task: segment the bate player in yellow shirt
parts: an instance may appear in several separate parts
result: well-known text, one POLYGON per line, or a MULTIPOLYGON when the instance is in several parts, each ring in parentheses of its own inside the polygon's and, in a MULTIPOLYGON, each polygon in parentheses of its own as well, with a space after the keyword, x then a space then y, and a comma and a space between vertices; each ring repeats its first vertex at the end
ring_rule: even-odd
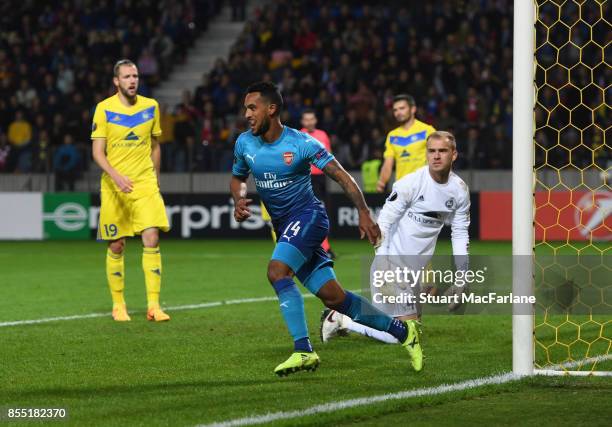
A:
POLYGON ((381 170, 377 187, 377 192, 384 192, 391 176, 394 165, 396 170, 396 181, 408 174, 413 172, 427 164, 426 155, 426 138, 435 131, 433 127, 416 119, 416 104, 414 98, 410 95, 402 94, 394 97, 393 102, 393 114, 400 126, 389 132, 386 139, 383 165, 381 170))
POLYGON ((98 103, 94 116, 91 137, 93 141, 93 158, 103 171, 101 181, 101 206, 98 233, 98 238, 107 241, 106 274, 113 302, 112 316, 115 321, 131 321, 127 312, 124 296, 124 252, 126 237, 141 234, 143 244, 142 267, 144 271, 148 306, 147 320, 166 321, 171 318, 160 308, 159 302, 162 268, 159 246, 159 230, 168 231, 169 225, 163 200, 159 190, 160 149, 157 139, 161 134, 158 102, 137 94, 139 77, 136 65, 131 61, 123 59, 115 64, 113 82, 117 90, 116 94, 98 103))

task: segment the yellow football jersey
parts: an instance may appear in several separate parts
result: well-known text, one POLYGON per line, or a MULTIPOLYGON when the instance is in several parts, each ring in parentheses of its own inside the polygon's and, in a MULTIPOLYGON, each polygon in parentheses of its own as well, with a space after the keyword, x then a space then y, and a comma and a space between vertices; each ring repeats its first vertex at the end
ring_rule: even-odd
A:
POLYGON ((389 132, 386 139, 384 157, 394 157, 395 161, 396 175, 397 180, 427 164, 426 155, 426 140, 429 135, 436 131, 433 127, 416 119, 414 123, 408 130, 399 127, 389 132))
MULTIPOLYGON (((122 104, 117 94, 98 103, 93 120, 91 138, 106 138, 106 156, 111 166, 121 174, 126 176, 133 182, 135 190, 140 186, 149 184, 157 190, 157 179, 151 155, 151 136, 159 137, 162 133, 160 126, 159 107, 157 102, 153 99, 138 95, 136 103, 128 107, 122 104)), ((101 190, 121 191, 107 174, 102 173, 101 190)))

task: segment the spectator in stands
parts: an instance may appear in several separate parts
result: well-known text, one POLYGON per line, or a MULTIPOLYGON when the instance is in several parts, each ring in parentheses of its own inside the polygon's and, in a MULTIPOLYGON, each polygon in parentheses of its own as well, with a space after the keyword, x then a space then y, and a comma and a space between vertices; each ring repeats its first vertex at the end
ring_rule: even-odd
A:
POLYGON ((29 121, 25 118, 22 110, 18 110, 15 115, 15 118, 8 128, 8 140, 12 147, 11 150, 11 164, 9 168, 17 172, 26 173, 31 171, 32 165, 32 148, 31 144, 32 134, 32 127, 29 121))
POLYGON ((195 89, 194 96, 194 100, 193 102, 195 107, 200 109, 203 108, 204 102, 207 100, 212 89, 211 86, 211 79, 209 74, 204 73, 202 76, 202 81, 200 85, 195 89))
POLYGON ((62 145, 64 138, 64 136, 67 132, 67 128, 65 122, 64 115, 58 112, 53 115, 50 132, 51 143, 54 147, 58 147, 62 145))
POLYGON ((322 117, 320 123, 321 128, 325 130, 330 134, 334 134, 334 135, 338 133, 337 128, 337 119, 333 113, 332 106, 327 105, 323 108, 322 117))
POLYGON ((195 144, 195 137, 196 131, 192 122, 186 106, 180 105, 177 111, 174 130, 175 138, 175 146, 173 155, 174 163, 174 172, 186 172, 192 168, 193 160, 193 151, 195 144))
POLYGON ((479 95, 474 87, 470 87, 468 90, 466 103, 465 108, 465 119, 468 124, 472 126, 479 124, 481 119, 485 117, 485 113, 483 104, 481 99, 479 95))
POLYGON ((140 76, 146 81, 149 86, 156 86, 158 82, 159 75, 158 68, 159 68, 157 60, 150 50, 148 48, 144 48, 142 51, 140 56, 137 61, 138 68, 140 76))
POLYGON ((455 134, 459 127, 459 123, 458 119, 451 115, 448 109, 445 104, 442 104, 439 110, 437 117, 435 117, 434 121, 436 129, 443 129, 451 133, 455 134))
MULTIPOLYGON (((379 127, 383 134, 396 127, 388 104, 394 93, 406 92, 414 94, 421 107, 417 113, 425 122, 455 133, 458 141, 466 141, 471 128, 478 130, 477 152, 485 152, 493 129, 502 124, 504 140, 511 138, 512 8, 497 0, 470 1, 468 7, 457 8, 448 0, 421 3, 383 2, 374 8, 364 0, 349 2, 308 2, 304 0, 280 0, 263 5, 261 12, 245 25, 228 58, 219 58, 187 106, 194 138, 200 134, 205 105, 211 100, 215 106, 214 119, 227 133, 217 132, 212 144, 224 141, 240 106, 234 104, 231 93, 240 95, 252 81, 269 80, 282 84, 295 127, 302 109, 312 106, 317 112, 322 130, 341 135, 339 145, 349 145, 353 132, 359 132, 363 144, 370 142, 371 126, 379 127), (357 122, 346 119, 354 113, 357 122), (368 115, 377 117, 375 125, 368 115)), ((76 135, 75 120, 71 105, 75 89, 82 94, 85 109, 108 96, 107 80, 113 60, 124 50, 144 53, 141 74, 151 64, 151 78, 142 78, 152 83, 167 76, 175 63, 180 62, 200 30, 206 27, 206 19, 219 10, 220 0, 185 0, 152 2, 104 2, 83 6, 75 0, 65 0, 52 9, 43 2, 25 2, 20 8, 8 9, 0 32, 0 127, 6 131, 17 109, 28 108, 28 118, 44 112, 51 123, 56 113, 63 114, 65 130, 76 135), (70 27, 70 32, 55 30, 70 27)), ((547 85, 538 92, 539 104, 557 103, 556 92, 563 79, 563 71, 548 70, 547 85)), ((572 83, 586 86, 591 78, 589 71, 579 67, 572 70, 572 83)), ((557 51, 544 46, 538 50, 539 60, 548 63, 556 59, 557 51)), ((579 28, 570 37, 580 47, 591 36, 579 28)), ((244 0, 232 0, 230 5, 240 9, 244 0)), ((553 19, 542 9, 543 20, 553 19)), ((568 9, 561 12, 565 15, 575 13, 568 9)), ((590 9, 582 12, 587 16, 593 13, 590 9)))
POLYGON ((231 12, 232 17, 232 21, 244 21, 246 16, 246 0, 230 0, 231 12))
POLYGON ((80 171, 80 166, 81 158, 78 149, 75 147, 72 135, 66 134, 64 137, 63 143, 56 151, 53 159, 54 169, 56 171, 55 190, 58 191, 75 191, 75 182, 80 171))
POLYGON ((72 93, 74 89, 75 77, 74 73, 72 69, 66 66, 65 62, 60 62, 58 65, 58 69, 57 73, 58 75, 56 87, 64 96, 72 93))
POLYGON ((359 80, 357 90, 348 97, 348 104, 349 108, 354 109, 358 120, 362 120, 365 119, 375 106, 375 97, 373 92, 368 88, 368 84, 363 80, 359 80))
POLYGON ((2 130, 6 132, 11 122, 13 117, 13 113, 6 100, 0 97, 0 134, 2 130))
POLYGON ((363 162, 361 166, 363 189, 365 193, 377 193, 377 185, 380 168, 382 164, 383 150, 377 147, 372 150, 369 159, 363 162))
MULTIPOLYGON (((169 74, 172 64, 180 60, 173 46, 180 44, 183 52, 207 25, 207 20, 219 10, 220 0, 183 0, 142 3, 126 2, 105 2, 86 4, 73 0, 58 2, 53 8, 44 2, 23 2, 17 7, 3 9, 0 37, 0 128, 6 132, 18 110, 25 110, 24 117, 34 118, 42 112, 47 118, 47 122, 62 125, 47 129, 49 136, 54 143, 61 145, 65 133, 81 133, 82 124, 92 120, 87 118, 79 122, 83 112, 109 95, 108 79, 102 77, 111 75, 114 61, 125 50, 144 52, 141 67, 144 77, 141 82, 141 93, 145 96, 148 89, 144 81, 153 84, 169 74), (73 103, 77 92, 82 97, 78 103, 73 103), (58 114, 65 115, 59 123, 54 119, 58 114)), ((17 156, 19 149, 13 149, 11 157, 17 156)), ((37 135, 42 134, 42 129, 33 128, 37 135)), ((22 162, 18 170, 24 170, 23 155, 22 162)))
POLYGON ((162 136, 158 138, 161 150, 161 170, 164 172, 172 171, 175 141, 175 126, 176 118, 174 114, 168 109, 168 105, 165 103, 160 103, 160 126, 162 130, 162 136))
POLYGON ((61 93, 56 87, 56 83, 54 77, 51 73, 47 73, 44 77, 43 88, 40 93, 40 97, 43 102, 47 102, 51 96, 57 99, 61 98, 61 93))
POLYGON ((159 58, 159 62, 161 77, 164 78, 169 74, 172 64, 172 56, 174 52, 174 44, 171 38, 165 33, 161 27, 157 27, 155 30, 155 35, 150 42, 150 46, 154 54, 159 58))
POLYGON ((8 141, 7 135, 1 132, 0 133, 0 172, 11 172, 8 168, 9 164, 8 163, 11 151, 11 147, 8 141))
POLYGON ((44 173, 50 172, 52 166, 50 160, 51 147, 49 135, 47 131, 43 129, 42 131, 37 130, 37 136, 35 141, 35 145, 33 151, 33 172, 44 173))
POLYGON ((30 108, 33 102, 37 97, 37 93, 35 89, 29 85, 28 80, 24 78, 20 83, 20 88, 15 94, 17 101, 22 107, 26 108, 30 108))
POLYGON ((368 145, 362 142, 361 134, 357 132, 353 132, 350 137, 350 144, 343 144, 339 149, 337 157, 342 160, 342 164, 349 170, 359 170, 362 163, 368 159, 369 149, 368 145))

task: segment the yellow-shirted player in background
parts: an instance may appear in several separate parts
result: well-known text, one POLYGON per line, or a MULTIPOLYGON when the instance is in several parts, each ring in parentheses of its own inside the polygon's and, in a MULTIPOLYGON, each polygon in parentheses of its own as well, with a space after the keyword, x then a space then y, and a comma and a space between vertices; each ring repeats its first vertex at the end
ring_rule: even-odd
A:
POLYGON ((396 171, 396 181, 408 174, 413 172, 427 164, 426 155, 426 138, 435 131, 433 127, 416 119, 416 104, 412 95, 402 94, 394 97, 393 102, 393 114, 400 126, 388 132, 385 145, 384 160, 377 185, 377 192, 384 192, 393 170, 394 164, 396 171))
POLYGON ((112 317, 116 321, 131 321, 127 312, 124 296, 124 259, 125 237, 141 234, 143 245, 142 265, 144 272, 148 307, 147 320, 166 321, 171 318, 160 308, 159 302, 162 268, 159 246, 159 230, 168 231, 169 226, 164 203, 159 189, 160 149, 157 139, 161 134, 159 106, 155 100, 137 94, 139 77, 137 67, 132 61, 124 59, 117 62, 114 68, 113 82, 117 89, 116 94, 98 103, 94 116, 91 137, 93 141, 93 158, 103 171, 101 181, 101 208, 97 238, 108 241, 106 272, 113 303, 112 317))

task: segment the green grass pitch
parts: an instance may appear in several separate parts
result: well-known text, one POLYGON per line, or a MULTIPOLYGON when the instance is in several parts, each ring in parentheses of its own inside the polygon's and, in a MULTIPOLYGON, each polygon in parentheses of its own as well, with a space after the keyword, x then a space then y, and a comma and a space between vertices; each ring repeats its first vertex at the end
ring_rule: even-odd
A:
MULTIPOLYGON (((126 297, 133 322, 117 325, 109 316, 0 327, 0 408, 68 408, 70 425, 145 426, 184 426, 211 423, 272 412, 305 409, 314 405, 459 382, 511 371, 511 316, 433 316, 424 319, 423 343, 426 357, 423 373, 413 373, 401 347, 381 344, 356 336, 343 337, 324 345, 317 341, 321 303, 315 298, 304 299, 312 338, 322 362, 318 371, 277 378, 271 370, 291 353, 291 341, 274 300, 171 311, 172 321, 158 325, 145 321, 145 295, 139 242, 129 241, 126 254, 126 297)), ((610 403, 612 381, 608 378, 535 378, 432 396, 398 400, 277 422, 276 425, 538 425, 609 425, 612 414, 610 403)), ((0 247, 0 322, 110 312, 110 300, 104 274, 105 245, 94 242, 1 242, 0 247)), ((240 299, 275 296, 265 277, 266 263, 273 247, 269 241, 162 241, 163 273, 162 304, 167 307, 240 299)), ((372 250, 364 241, 333 241, 338 257, 336 268, 339 279, 347 289, 360 289, 362 258, 372 250)), ((473 242, 472 254, 510 254, 510 244, 473 242)), ((439 252, 450 252, 448 242, 439 242, 439 252)))

